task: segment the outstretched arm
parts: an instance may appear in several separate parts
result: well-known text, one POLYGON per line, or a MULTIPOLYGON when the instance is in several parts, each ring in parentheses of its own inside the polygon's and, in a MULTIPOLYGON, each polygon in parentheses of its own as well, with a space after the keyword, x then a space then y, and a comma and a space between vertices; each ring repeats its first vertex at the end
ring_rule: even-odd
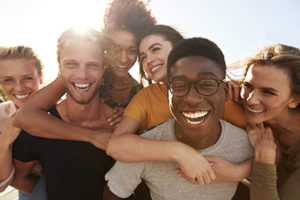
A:
POLYGON ((56 139, 60 139, 82 141, 90 142, 97 147, 101 149, 105 149, 108 141, 110 137, 110 133, 106 131, 96 130, 81 127, 67 123, 53 116, 48 114, 47 110, 51 108, 59 99, 64 93, 64 89, 63 82, 59 76, 57 79, 45 87, 40 90, 27 101, 17 112, 14 123, 17 126, 25 130, 29 133, 33 135, 47 138, 56 139))
POLYGON ((122 120, 119 125, 114 132, 112 137, 108 144, 107 150, 107 154, 113 157, 118 160, 128 162, 160 161, 170 161, 177 162, 181 168, 187 176, 190 182, 194 182, 196 178, 202 183, 209 183, 216 177, 208 162, 200 153, 188 145, 177 141, 164 141, 147 139, 134 134, 138 129, 139 124, 138 121, 126 115, 122 120))

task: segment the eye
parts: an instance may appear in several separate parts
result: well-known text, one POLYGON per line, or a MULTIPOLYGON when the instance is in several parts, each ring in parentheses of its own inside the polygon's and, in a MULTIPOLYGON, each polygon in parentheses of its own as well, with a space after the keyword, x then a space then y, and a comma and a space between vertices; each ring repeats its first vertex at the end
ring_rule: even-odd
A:
POLYGON ((33 80, 33 77, 29 76, 24 78, 26 80, 33 80))
POLYGON ((98 68, 99 66, 99 64, 97 63, 89 63, 88 65, 89 67, 98 68))
POLYGON ((74 62, 67 62, 63 64, 67 67, 72 67, 76 66, 76 63, 74 62))
POLYGON ((4 83, 10 83, 14 81, 15 80, 11 78, 7 78, 1 81, 4 83))
POLYGON ((152 52, 156 52, 160 50, 162 48, 158 47, 154 47, 153 49, 152 47, 152 52))
POLYGON ((135 49, 129 49, 128 52, 129 54, 133 55, 137 54, 137 50, 135 49))
POLYGON ((185 90, 187 86, 187 84, 185 82, 181 81, 176 81, 172 83, 171 82, 171 87, 173 91, 179 92, 185 90))
POLYGON ((271 95, 274 96, 277 95, 273 92, 269 90, 263 90, 263 93, 267 95, 271 95))

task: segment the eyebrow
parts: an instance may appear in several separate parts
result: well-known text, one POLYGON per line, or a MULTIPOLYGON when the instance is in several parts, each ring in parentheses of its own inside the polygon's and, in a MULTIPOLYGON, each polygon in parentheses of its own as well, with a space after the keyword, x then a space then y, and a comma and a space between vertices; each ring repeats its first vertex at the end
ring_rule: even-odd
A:
POLYGON ((151 45, 148 47, 148 50, 150 50, 156 45, 162 46, 162 44, 160 43, 155 43, 151 45))

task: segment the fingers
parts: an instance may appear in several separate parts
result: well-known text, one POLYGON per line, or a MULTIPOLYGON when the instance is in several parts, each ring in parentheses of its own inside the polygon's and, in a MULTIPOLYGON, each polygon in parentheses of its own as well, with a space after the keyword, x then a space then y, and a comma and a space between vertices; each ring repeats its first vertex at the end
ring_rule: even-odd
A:
POLYGON ((108 120, 110 124, 111 127, 115 127, 119 124, 122 119, 124 111, 124 108, 120 107, 116 107, 113 109, 113 113, 112 115, 108 120))

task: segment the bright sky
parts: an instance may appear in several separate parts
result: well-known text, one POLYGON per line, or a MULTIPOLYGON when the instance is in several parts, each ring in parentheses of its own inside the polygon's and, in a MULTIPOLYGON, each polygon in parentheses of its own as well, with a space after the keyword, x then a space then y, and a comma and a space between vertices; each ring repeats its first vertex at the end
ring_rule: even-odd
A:
MULTIPOLYGON (((171 25, 176 28, 187 37, 201 36, 212 40, 222 49, 228 64, 255 53, 260 47, 278 42, 300 47, 300 31, 299 22, 300 16, 300 1, 295 0, 201 0, 151 0, 148 6, 160 24, 164 24, 171 25)), ((105 6, 108 0, 7 0, 0 0, 0 45, 24 45, 31 46, 40 57, 45 66, 44 73, 44 77, 46 81, 53 80, 57 74, 56 49, 56 42, 60 34, 70 26, 85 27, 92 27, 99 30, 102 25, 102 19, 105 6)), ((134 67, 131 72, 137 79, 138 68, 134 67)))

